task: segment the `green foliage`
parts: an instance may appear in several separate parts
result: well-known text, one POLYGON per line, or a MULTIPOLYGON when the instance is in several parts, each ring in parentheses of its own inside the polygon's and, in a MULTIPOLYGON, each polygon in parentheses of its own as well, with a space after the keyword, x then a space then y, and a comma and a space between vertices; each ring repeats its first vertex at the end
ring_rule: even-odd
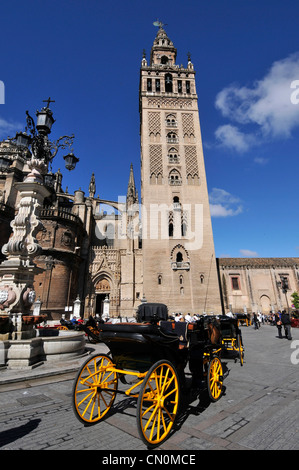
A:
POLYGON ((291 294, 292 301, 294 305, 295 308, 298 309, 299 309, 299 293, 297 292, 293 292, 295 293, 291 294))

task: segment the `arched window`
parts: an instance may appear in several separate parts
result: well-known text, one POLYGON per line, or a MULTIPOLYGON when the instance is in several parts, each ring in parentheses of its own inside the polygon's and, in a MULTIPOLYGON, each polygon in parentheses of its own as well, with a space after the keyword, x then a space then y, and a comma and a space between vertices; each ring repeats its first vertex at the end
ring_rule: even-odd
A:
POLYGON ((167 64, 168 62, 168 57, 164 55, 164 56, 161 57, 161 64, 167 64))
POLYGON ((171 115, 167 115, 166 119, 165 123, 166 121, 166 126, 169 127, 177 127, 177 123, 176 118, 174 115, 170 114, 171 115))
POLYGON ((159 275, 158 278, 158 284, 161 285, 162 283, 162 275, 159 275))
POLYGON ((169 223, 169 237, 173 237, 174 227, 173 228, 173 223, 169 223))
POLYGON ((176 256, 176 262, 179 263, 183 261, 183 256, 181 252, 179 251, 176 256))
POLYGON ((181 176, 179 172, 175 169, 173 169, 169 174, 169 183, 170 185, 174 185, 176 186, 181 185, 181 176))
POLYGON ((169 92, 172 93, 173 89, 173 84, 172 75, 169 73, 168 72, 165 76, 165 92, 169 92))
MULTIPOLYGON (((173 146, 168 152, 168 162, 171 163, 179 163, 179 158, 176 147, 175 149, 173 146)), ((170 138, 172 137, 167 137, 170 138)))
POLYGON ((167 135, 167 142, 170 143, 178 143, 178 137, 176 133, 174 132, 169 132, 167 135))

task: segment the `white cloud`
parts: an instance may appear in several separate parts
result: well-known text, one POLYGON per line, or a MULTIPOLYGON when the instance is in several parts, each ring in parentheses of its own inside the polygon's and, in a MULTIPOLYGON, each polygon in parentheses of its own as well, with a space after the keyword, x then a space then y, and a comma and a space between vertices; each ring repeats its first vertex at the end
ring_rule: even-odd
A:
POLYGON ((253 136, 242 133, 237 127, 229 124, 218 127, 219 128, 215 132, 215 136, 218 143, 222 146, 232 149, 236 150, 239 154, 247 151, 253 142, 254 139, 253 136))
POLYGON ((23 125, 19 123, 15 122, 10 122, 0 117, 0 138, 5 139, 9 136, 10 137, 15 137, 16 132, 23 129, 23 125))
POLYGON ((257 252, 246 249, 240 249, 240 254, 245 257, 258 257, 258 253, 257 252))
POLYGON ((268 159, 263 157, 255 157, 254 160, 254 162, 260 165, 266 165, 264 164, 268 163, 268 159))
POLYGON ((241 213, 243 210, 240 199, 237 197, 222 189, 218 188, 213 188, 210 194, 209 193, 210 211, 212 217, 222 217, 235 216, 241 213))
POLYGON ((260 143, 262 139, 287 138, 291 136, 293 130, 299 126, 299 105, 293 104, 291 100, 291 96, 293 92, 291 85, 299 76, 299 51, 284 59, 274 62, 265 76, 260 80, 255 81, 251 87, 243 86, 237 84, 233 84, 220 91, 216 97, 215 106, 221 112, 223 116, 238 124, 243 126, 252 125, 256 126, 257 130, 254 135, 251 131, 241 132, 237 126, 222 126, 215 131, 216 138, 220 139, 222 144, 241 152, 248 150, 251 145, 260 143), (224 136, 224 129, 228 134, 224 136))

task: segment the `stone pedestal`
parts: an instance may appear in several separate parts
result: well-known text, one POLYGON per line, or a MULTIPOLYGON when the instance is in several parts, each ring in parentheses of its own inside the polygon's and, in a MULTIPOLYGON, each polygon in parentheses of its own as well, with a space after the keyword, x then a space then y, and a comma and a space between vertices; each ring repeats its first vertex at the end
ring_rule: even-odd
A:
POLYGON ((9 369, 31 369, 37 367, 45 362, 50 362, 54 363, 79 357, 85 354, 85 332, 62 331, 54 330, 56 336, 36 336, 35 338, 14 340, 0 341, 0 365, 5 366, 9 369))

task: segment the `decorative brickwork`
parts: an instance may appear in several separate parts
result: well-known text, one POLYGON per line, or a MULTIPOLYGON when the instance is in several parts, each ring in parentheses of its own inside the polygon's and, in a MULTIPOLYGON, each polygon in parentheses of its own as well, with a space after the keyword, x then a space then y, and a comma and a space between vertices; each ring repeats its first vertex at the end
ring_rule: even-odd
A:
POLYGON ((150 107, 169 108, 192 108, 192 101, 190 100, 186 100, 178 98, 160 98, 157 97, 153 98, 149 98, 148 100, 148 104, 150 107))
POLYGON ((149 112, 148 115, 149 130, 149 134, 153 133, 156 137, 157 134, 161 134, 161 122, 160 113, 158 112, 149 112))
POLYGON ((159 173, 162 177, 163 175, 162 154, 162 146, 160 145, 151 145, 149 146, 150 160, 150 176, 154 176, 158 177, 159 173))
POLYGON ((193 136, 195 132, 194 129, 193 114, 189 113, 182 113, 182 120, 183 130, 183 134, 187 134, 189 137, 192 133, 193 136))
POLYGON ((185 151, 186 171, 186 177, 190 176, 193 178, 197 177, 198 179, 199 177, 199 173, 198 169, 197 156, 196 147, 194 146, 185 146, 185 151))

